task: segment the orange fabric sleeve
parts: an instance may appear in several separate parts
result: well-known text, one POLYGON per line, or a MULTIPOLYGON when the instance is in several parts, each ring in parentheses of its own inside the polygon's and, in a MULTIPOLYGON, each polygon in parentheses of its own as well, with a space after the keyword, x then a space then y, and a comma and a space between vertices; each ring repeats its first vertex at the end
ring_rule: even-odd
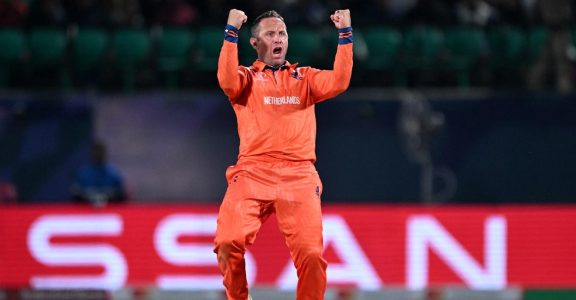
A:
POLYGON ((334 63, 333 66, 333 70, 322 70, 311 68, 308 73, 310 80, 310 88, 314 104, 336 96, 345 91, 348 87, 351 79, 353 63, 353 43, 348 43, 350 44, 338 45, 334 63))
POLYGON ((239 66, 238 52, 238 48, 236 43, 231 42, 224 40, 220 53, 218 63, 217 76, 220 87, 228 97, 230 101, 234 102, 243 91, 247 84, 248 80, 247 68, 239 66))

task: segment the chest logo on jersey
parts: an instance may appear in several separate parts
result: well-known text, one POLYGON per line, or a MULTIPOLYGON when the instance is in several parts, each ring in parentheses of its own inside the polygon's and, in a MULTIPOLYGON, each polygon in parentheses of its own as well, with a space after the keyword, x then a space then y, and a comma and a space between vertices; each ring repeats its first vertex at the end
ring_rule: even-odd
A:
POLYGON ((290 75, 292 77, 298 80, 302 80, 302 76, 299 74, 297 70, 293 70, 290 75))
POLYGON ((286 96, 278 97, 264 96, 263 101, 265 105, 299 105, 300 103, 300 98, 297 96, 286 96))

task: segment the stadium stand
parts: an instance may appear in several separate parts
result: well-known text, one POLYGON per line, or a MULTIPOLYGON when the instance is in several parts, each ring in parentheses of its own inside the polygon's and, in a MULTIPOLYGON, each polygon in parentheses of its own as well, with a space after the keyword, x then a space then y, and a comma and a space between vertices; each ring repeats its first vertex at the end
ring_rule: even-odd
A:
POLYGON ((146 29, 136 28, 123 28, 113 32, 111 45, 114 55, 114 65, 120 69, 122 76, 124 92, 132 92, 135 87, 137 74, 140 69, 142 64, 146 62, 149 58, 151 45, 149 33, 146 29))
POLYGON ((397 66, 397 60, 400 54, 402 42, 402 34, 400 30, 392 27, 386 27, 374 26, 365 29, 363 32, 363 37, 366 43, 369 57, 368 61, 360 64, 360 67, 366 71, 377 76, 378 73, 384 73, 388 75, 388 78, 395 78, 395 84, 398 85, 399 78, 394 76, 397 66))
POLYGON ((526 52, 528 62, 533 63, 542 53, 544 49, 548 34, 547 28, 540 26, 536 26, 528 29, 526 34, 527 36, 527 54, 526 52))
MULTIPOLYGON (((104 74, 119 72, 122 84, 111 87, 117 90, 129 92, 142 87, 174 89, 179 86, 188 88, 215 87, 214 74, 222 41, 222 29, 218 26, 183 27, 117 27, 110 29, 99 27, 72 27, 66 29, 49 27, 19 28, 1 28, 0 35, 3 47, 0 51, 0 86, 7 88, 67 90, 71 86, 82 89, 88 79, 96 87, 108 86, 104 74), (146 67, 149 72, 147 77, 140 74, 146 67)), ((528 68, 542 54, 548 30, 540 26, 521 27, 509 25, 486 27, 440 27, 417 24, 406 26, 372 25, 355 29, 360 47, 367 47, 357 52, 367 54, 356 59, 355 77, 363 79, 354 81, 356 86, 379 87, 412 87, 427 86, 473 88, 477 87, 506 88, 524 88, 523 76, 528 68)), ((325 27, 309 29, 297 26, 289 28, 290 46, 287 60, 321 68, 330 68, 332 64, 330 58, 335 48, 334 32, 325 27)), ((250 65, 256 56, 249 42, 250 35, 249 28, 243 28, 240 35, 239 54, 241 64, 250 65)))
POLYGON ((59 28, 41 27, 32 28, 28 36, 28 40, 30 56, 30 62, 27 66, 31 69, 29 71, 33 73, 35 78, 42 78, 65 89, 70 86, 70 80, 69 75, 65 67, 65 63, 67 56, 68 39, 65 31, 59 28), (54 78, 59 81, 53 82, 54 78), (55 77, 53 74, 59 74, 55 77))
POLYGON ((198 29, 198 39, 196 51, 196 57, 193 68, 200 71, 208 71, 215 72, 217 67, 217 63, 220 50, 223 40, 223 30, 221 26, 209 26, 198 29))
POLYGON ((5 88, 9 81, 11 73, 11 69, 16 62, 20 59, 22 55, 24 47, 24 36, 22 32, 18 30, 10 28, 2 28, 0 31, 0 45, 3 45, 0 48, 0 88, 5 88))
POLYGON ((456 27, 445 30, 445 47, 448 57, 444 65, 448 70, 452 71, 457 79, 457 86, 462 87, 469 87, 471 83, 471 79, 472 73, 476 68, 482 56, 486 51, 486 41, 484 31, 480 29, 472 27, 456 27))
POLYGON ((522 66, 527 58, 526 52, 527 42, 527 35, 521 29, 510 26, 497 26, 487 30, 487 39, 490 61, 490 66, 493 77, 497 78, 494 84, 497 82, 502 85, 512 85, 520 78, 524 68, 522 66))
POLYGON ((162 73, 165 77, 165 83, 168 88, 172 89, 176 89, 178 85, 180 73, 190 66, 191 50, 194 45, 195 37, 191 31, 184 28, 168 27, 162 29, 158 38, 157 47, 156 64, 158 71, 162 73))
POLYGON ((307 28, 295 27, 288 30, 289 40, 289 45, 295 45, 295 47, 289 47, 287 58, 290 62, 294 63, 298 62, 300 66, 314 66, 316 59, 323 55, 322 40, 320 33, 317 31, 311 31, 307 28))
POLYGON ((440 66, 440 58, 444 45, 444 32, 436 27, 431 27, 418 25, 405 30, 401 53, 401 57, 399 61, 399 72, 402 76, 401 85, 406 87, 409 83, 409 77, 415 77, 417 84, 424 84, 422 76, 428 76, 436 72, 440 66))
POLYGON ((98 81, 98 76, 101 71, 101 65, 104 63, 109 45, 109 36, 107 32, 99 28, 79 28, 72 38, 70 71, 73 79, 78 82, 72 84, 84 87, 84 83, 98 81))

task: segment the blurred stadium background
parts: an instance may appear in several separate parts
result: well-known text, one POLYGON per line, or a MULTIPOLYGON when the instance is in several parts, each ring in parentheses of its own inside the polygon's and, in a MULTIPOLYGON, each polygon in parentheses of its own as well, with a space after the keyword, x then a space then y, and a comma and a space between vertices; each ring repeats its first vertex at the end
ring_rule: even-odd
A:
MULTIPOLYGON (((337 38, 327 16, 341 6, 352 10, 355 45, 354 72, 350 91, 318 107, 317 167, 322 177, 328 230, 327 258, 335 266, 326 299, 507 299, 576 299, 576 204, 576 95, 575 91, 576 29, 573 0, 377 0, 365 1, 293 0, 271 1, 117 0, 0 0, 0 299, 225 299, 221 288, 212 289, 219 281, 210 250, 211 224, 226 187, 224 170, 236 160, 238 142, 235 117, 223 93, 218 89, 215 74, 224 25, 229 8, 244 9, 250 19, 270 8, 285 16, 290 38, 288 61, 330 69, 337 38), (111 162, 120 170, 129 191, 128 202, 98 209, 72 202, 71 188, 75 172, 88 158, 93 140, 105 142, 111 162), (57 257, 88 245, 88 264, 57 257), (424 246, 425 276, 411 263, 418 245, 424 246), (171 223, 181 226, 166 246, 157 240, 171 223), (169 251, 198 251, 194 244, 210 254, 192 254, 179 261, 169 251), (179 274, 180 285, 162 284, 162 273, 179 274), (105 259, 123 260, 121 268, 105 259), (88 283, 74 280, 88 273, 88 283)), ((254 299, 295 299, 289 276, 281 272, 288 255, 271 219, 252 250, 254 299)), ((240 62, 248 66, 256 57, 247 42, 249 31, 246 25, 240 32, 240 62)))

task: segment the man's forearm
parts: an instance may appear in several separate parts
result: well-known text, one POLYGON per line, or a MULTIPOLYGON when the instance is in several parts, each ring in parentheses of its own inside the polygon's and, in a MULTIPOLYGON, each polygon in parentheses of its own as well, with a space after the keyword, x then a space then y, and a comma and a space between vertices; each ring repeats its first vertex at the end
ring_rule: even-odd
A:
POLYGON ((333 67, 333 74, 335 78, 334 82, 336 83, 338 90, 346 90, 348 87, 351 79, 353 63, 353 31, 351 21, 350 11, 347 9, 342 10, 336 10, 334 14, 330 16, 338 31, 338 44, 337 51, 333 67))
POLYGON ((238 30, 233 26, 228 24, 225 28, 224 33, 224 39, 219 58, 218 63, 217 76, 220 87, 228 97, 233 98, 240 88, 240 80, 238 72, 238 68, 239 64, 237 43, 238 39, 238 30))

